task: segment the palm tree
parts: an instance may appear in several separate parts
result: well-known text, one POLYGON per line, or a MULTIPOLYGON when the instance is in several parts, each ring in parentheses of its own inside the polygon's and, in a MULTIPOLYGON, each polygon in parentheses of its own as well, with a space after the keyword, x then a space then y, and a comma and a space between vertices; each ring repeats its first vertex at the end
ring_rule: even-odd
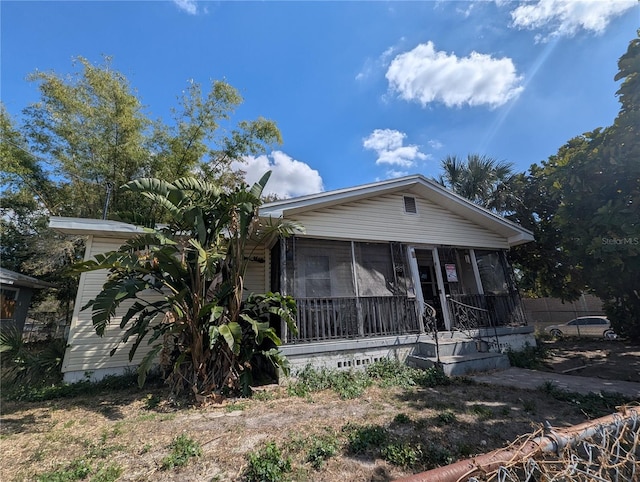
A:
POLYGON ((252 369, 259 356, 286 370, 286 361, 274 347, 281 343, 269 321, 273 315, 285 320, 294 333, 295 304, 292 298, 272 293, 251 296, 242 301, 244 275, 248 262, 252 257, 250 246, 260 245, 268 236, 289 235, 302 229, 292 222, 264 222, 257 215, 263 189, 270 175, 270 171, 251 188, 241 185, 231 190, 223 190, 216 185, 196 178, 183 178, 171 183, 157 179, 140 179, 124 184, 123 189, 141 194, 165 210, 169 220, 165 227, 146 228, 144 233, 126 242, 119 250, 96 256, 95 260, 81 263, 81 271, 108 269, 109 276, 100 293, 82 309, 91 308, 94 328, 101 336, 123 302, 130 306, 119 324, 123 330, 122 343, 135 336, 129 356, 131 360, 142 340, 149 335, 152 348, 139 367, 139 383, 143 383, 147 371, 160 352, 170 371, 168 378, 174 392, 192 394, 197 398, 227 391, 248 393, 252 378, 252 369), (159 295, 151 299, 150 290, 159 295))
POLYGON ((508 204, 510 193, 510 184, 513 178, 512 164, 479 154, 469 154, 465 161, 454 155, 447 156, 440 162, 443 172, 437 180, 443 186, 481 206, 500 212, 504 211, 508 204))

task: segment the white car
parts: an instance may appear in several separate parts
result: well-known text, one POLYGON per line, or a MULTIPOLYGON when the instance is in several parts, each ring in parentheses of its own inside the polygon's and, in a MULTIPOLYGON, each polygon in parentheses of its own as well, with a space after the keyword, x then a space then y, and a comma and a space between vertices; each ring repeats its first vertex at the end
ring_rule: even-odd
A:
POLYGON ((592 336, 603 337, 607 339, 617 339, 617 334, 611 328, 609 320, 604 316, 586 316, 576 318, 566 323, 547 326, 545 331, 558 338, 566 335, 575 336, 592 336))

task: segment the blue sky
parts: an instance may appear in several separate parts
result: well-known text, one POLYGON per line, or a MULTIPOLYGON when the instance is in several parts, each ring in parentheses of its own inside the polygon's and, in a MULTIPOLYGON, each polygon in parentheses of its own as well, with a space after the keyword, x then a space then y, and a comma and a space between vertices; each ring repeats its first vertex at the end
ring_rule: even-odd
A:
POLYGON ((615 96, 617 61, 640 26, 640 7, 635 0, 544 0, 529 2, 489 1, 363 2, 207 2, 203 1, 17 2, 1 1, 1 98, 10 113, 18 123, 22 109, 38 99, 37 86, 26 81, 26 76, 37 69, 65 74, 73 71, 72 58, 79 55, 101 64, 103 54, 113 56, 113 67, 125 74, 152 118, 169 119, 169 113, 190 78, 206 86, 214 79, 225 79, 240 91, 246 101, 237 112, 237 120, 263 116, 277 121, 284 143, 267 156, 246 159, 249 182, 270 168, 274 171, 269 188, 282 196, 293 196, 356 185, 407 174, 437 175, 443 156, 479 153, 513 163, 517 171, 524 171, 533 163, 545 160, 570 138, 598 127, 611 125, 620 107, 615 96))

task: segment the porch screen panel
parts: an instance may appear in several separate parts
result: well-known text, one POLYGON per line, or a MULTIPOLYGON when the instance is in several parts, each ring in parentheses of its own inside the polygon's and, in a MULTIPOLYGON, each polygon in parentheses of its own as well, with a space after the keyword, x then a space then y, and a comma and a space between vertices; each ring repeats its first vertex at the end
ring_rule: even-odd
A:
POLYGON ((369 243, 355 243, 356 274, 357 278, 358 292, 358 296, 392 296, 399 293, 399 287, 394 275, 392 256, 389 244, 369 243))
POLYGON ((479 272, 485 294, 505 294, 509 292, 509 288, 505 272, 505 268, 503 264, 503 258, 499 251, 488 251, 476 250, 475 253, 479 272))
POLYGON ((304 298, 328 298, 355 297, 355 292, 353 280, 351 246, 350 242, 335 241, 312 239, 296 238, 294 260, 295 271, 294 276, 294 291, 293 296, 304 298))

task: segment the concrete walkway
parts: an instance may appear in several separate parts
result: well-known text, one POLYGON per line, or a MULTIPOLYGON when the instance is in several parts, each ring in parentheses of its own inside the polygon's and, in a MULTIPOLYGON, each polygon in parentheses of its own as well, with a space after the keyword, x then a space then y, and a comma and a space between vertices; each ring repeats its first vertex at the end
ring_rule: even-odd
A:
POLYGON ((640 383, 622 381, 553 373, 519 368, 512 367, 506 370, 469 376, 476 382, 527 389, 538 389, 547 382, 553 383, 555 387, 564 391, 581 393, 583 394, 604 392, 617 393, 633 398, 640 401, 640 383))

